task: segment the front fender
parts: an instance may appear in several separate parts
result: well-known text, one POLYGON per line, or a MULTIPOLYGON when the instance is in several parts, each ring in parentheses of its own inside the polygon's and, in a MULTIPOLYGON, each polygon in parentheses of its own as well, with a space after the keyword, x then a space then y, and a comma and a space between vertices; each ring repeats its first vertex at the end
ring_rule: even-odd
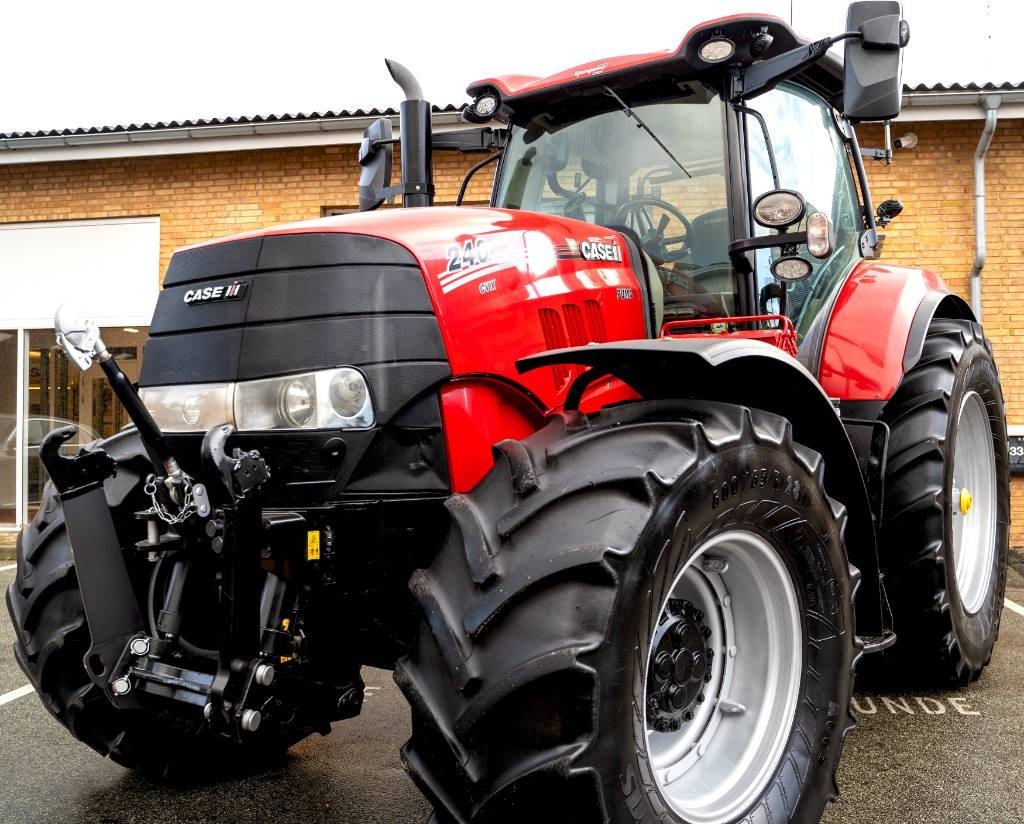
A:
POLYGON ((570 391, 566 409, 576 407, 588 382, 604 376, 617 377, 646 399, 684 398, 719 401, 758 408, 787 418, 792 423, 794 439, 820 453, 825 461, 825 482, 829 493, 847 508, 846 544, 850 559, 864 575, 857 611, 860 635, 881 635, 886 622, 882 619, 876 540, 871 506, 857 457, 838 413, 818 382, 802 365, 778 349, 762 342, 722 338, 663 339, 616 342, 550 351, 517 361, 520 372, 557 364, 576 364, 590 367, 570 391))
POLYGON ((904 374, 919 359, 925 335, 933 316, 974 319, 970 309, 961 298, 949 292, 941 278, 928 270, 863 261, 856 267, 842 288, 832 311, 822 348, 819 376, 821 385, 828 396, 848 402, 884 402, 893 396, 904 374))

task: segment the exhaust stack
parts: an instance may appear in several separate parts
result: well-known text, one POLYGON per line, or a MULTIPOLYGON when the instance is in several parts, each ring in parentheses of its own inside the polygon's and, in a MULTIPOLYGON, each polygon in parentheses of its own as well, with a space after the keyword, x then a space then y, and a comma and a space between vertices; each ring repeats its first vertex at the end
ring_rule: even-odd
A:
POLYGON ((409 70, 397 61, 385 59, 386 65, 392 77, 402 90, 406 98, 400 105, 400 131, 403 207, 432 206, 435 192, 432 173, 431 112, 430 104, 424 100, 420 84, 409 70))

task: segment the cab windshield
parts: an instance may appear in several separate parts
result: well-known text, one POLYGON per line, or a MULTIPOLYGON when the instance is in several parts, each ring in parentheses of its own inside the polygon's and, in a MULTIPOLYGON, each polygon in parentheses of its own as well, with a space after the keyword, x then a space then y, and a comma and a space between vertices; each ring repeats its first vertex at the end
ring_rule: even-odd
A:
POLYGON ((735 302, 732 270, 728 254, 729 232, 726 190, 723 103, 710 88, 688 86, 686 95, 675 101, 633 106, 632 111, 654 133, 652 137, 609 96, 610 111, 569 122, 537 121, 513 130, 496 189, 496 206, 560 215, 632 233, 646 255, 653 296, 663 295, 664 320, 720 317, 733 314, 735 302))

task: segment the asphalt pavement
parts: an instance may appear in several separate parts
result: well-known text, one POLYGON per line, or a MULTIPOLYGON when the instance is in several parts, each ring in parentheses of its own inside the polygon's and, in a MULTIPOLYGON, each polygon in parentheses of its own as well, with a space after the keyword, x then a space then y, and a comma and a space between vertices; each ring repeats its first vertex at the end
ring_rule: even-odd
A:
MULTIPOLYGON (((44 709, 33 693, 12 699, 9 694, 26 683, 11 655, 13 631, 4 614, 0 627, 0 824, 39 822, 53 824, 168 824, 208 822, 230 824, 387 822, 391 824, 423 824, 429 809, 399 764, 398 751, 408 734, 408 712, 389 672, 366 668, 367 697, 361 717, 336 724, 330 736, 310 738, 293 748, 281 768, 204 787, 167 788, 121 768, 76 742, 44 709)), ((1015 824, 1024 820, 1024 615, 1006 608, 996 655, 980 682, 964 690, 902 693, 857 692, 859 727, 848 740, 839 776, 841 800, 826 811, 825 824, 1015 824)), ((1007 595, 1016 605, 1024 605, 1024 555, 1014 554, 1007 595)), ((14 573, 0 561, 0 588, 5 590, 14 573)))

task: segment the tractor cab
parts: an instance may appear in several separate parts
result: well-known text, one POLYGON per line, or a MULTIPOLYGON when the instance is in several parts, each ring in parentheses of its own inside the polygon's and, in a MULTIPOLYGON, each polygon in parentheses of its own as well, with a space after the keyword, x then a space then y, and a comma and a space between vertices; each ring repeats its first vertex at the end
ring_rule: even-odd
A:
MULTIPOLYGON (((655 334, 688 334, 751 326, 765 330, 808 364, 816 358, 827 306, 856 263, 875 249, 874 225, 857 142, 850 120, 837 111, 843 96, 843 69, 826 51, 831 42, 804 45, 783 21, 766 17, 737 17, 708 22, 690 32, 675 51, 593 62, 548 78, 490 78, 469 87, 476 97, 469 116, 479 107, 502 113, 511 128, 497 176, 492 205, 575 218, 621 232, 640 250, 656 313, 655 334), (773 318, 738 322, 739 317, 773 318)), ((889 82, 898 83, 899 48, 868 53, 868 59, 896 60, 889 82)), ((860 54, 846 57, 852 67, 866 52, 858 39, 860 54)))

